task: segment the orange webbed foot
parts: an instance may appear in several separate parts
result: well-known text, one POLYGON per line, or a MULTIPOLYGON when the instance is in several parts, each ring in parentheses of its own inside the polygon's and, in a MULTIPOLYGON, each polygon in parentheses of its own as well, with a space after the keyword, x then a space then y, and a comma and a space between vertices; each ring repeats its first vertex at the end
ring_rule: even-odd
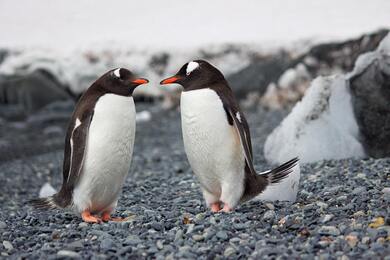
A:
POLYGON ((82 212, 81 216, 83 220, 84 221, 88 223, 101 223, 102 220, 101 219, 97 217, 92 215, 90 211, 86 210, 82 212))
POLYGON ((216 203, 211 203, 210 206, 212 212, 215 213, 220 211, 221 210, 220 203, 221 202, 214 202, 216 203))

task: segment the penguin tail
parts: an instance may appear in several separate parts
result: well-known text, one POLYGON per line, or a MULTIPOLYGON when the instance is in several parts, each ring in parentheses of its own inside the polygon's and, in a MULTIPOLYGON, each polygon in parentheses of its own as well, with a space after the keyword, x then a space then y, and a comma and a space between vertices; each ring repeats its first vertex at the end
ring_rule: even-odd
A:
POLYGON ((293 172, 293 168, 297 165, 299 161, 299 157, 296 157, 292 159, 273 169, 263 173, 261 174, 268 180, 268 184, 276 184, 280 182, 284 179, 291 173, 293 172))
POLYGON ((40 209, 52 209, 61 208, 61 207, 56 201, 54 196, 49 196, 49 197, 34 199, 30 200, 29 203, 30 204, 35 208, 40 209))

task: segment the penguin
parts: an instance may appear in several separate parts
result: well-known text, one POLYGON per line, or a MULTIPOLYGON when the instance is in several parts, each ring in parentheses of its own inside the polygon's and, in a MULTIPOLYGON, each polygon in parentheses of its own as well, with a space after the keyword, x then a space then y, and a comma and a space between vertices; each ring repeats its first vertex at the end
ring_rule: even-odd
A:
POLYGON ((135 88, 142 84, 148 83, 147 79, 135 77, 130 70, 123 68, 117 68, 107 72, 95 81, 79 99, 71 118, 66 135, 63 166, 63 183, 59 192, 49 197, 31 200, 32 205, 39 209, 68 208, 81 215, 83 221, 91 223, 99 223, 103 221, 122 221, 118 218, 112 218, 111 214, 115 208, 124 182, 129 170, 132 156, 136 125, 136 114, 134 101, 132 95, 135 88))
POLYGON ((297 157, 271 170, 259 174, 254 170, 251 139, 248 123, 238 104, 228 83, 221 72, 215 67, 206 61, 202 60, 194 60, 183 65, 176 75, 165 79, 160 82, 161 85, 175 83, 180 84, 183 88, 180 101, 182 132, 185 151, 191 167, 199 182, 206 203, 212 212, 230 212, 240 203, 250 200, 262 192, 270 185, 277 184, 289 175, 298 162, 297 157))

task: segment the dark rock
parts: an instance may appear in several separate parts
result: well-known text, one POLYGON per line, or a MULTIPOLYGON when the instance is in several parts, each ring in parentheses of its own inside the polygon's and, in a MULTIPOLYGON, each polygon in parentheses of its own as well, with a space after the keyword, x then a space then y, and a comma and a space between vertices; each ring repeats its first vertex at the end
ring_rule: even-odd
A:
POLYGON ((42 70, 38 70, 26 75, 16 75, 8 76, 0 75, 0 104, 17 105, 21 106, 24 112, 28 114, 37 110, 55 101, 71 99, 71 96, 65 91, 65 87, 60 84, 50 73, 42 70))
POLYGON ((352 103, 361 134, 364 147, 369 156, 380 158, 390 156, 390 107, 389 103, 390 97, 390 57, 388 53, 382 55, 376 59, 363 70, 357 73, 350 78, 350 88, 352 96, 352 103))
POLYGON ((255 91, 262 95, 266 90, 269 84, 276 81, 287 68, 291 60, 287 54, 282 52, 281 54, 275 56, 262 58, 257 60, 253 62, 248 66, 241 70, 229 76, 227 79, 235 94, 239 98, 245 98, 247 93, 255 91))

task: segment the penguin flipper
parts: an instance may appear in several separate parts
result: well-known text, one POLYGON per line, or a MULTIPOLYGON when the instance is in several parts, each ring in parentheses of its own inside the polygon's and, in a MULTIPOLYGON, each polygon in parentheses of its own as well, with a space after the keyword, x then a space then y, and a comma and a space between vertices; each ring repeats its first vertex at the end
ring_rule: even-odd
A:
POLYGON ((249 128, 246 122, 246 120, 243 114, 237 109, 234 112, 231 107, 232 106, 224 106, 226 111, 232 119, 234 128, 235 128, 239 135, 240 142, 242 146, 244 153, 246 164, 250 172, 253 176, 257 175, 257 174, 254 168, 252 158, 252 150, 250 137, 249 128))
MULTIPOLYGON (((78 181, 80 177, 85 155, 89 129, 93 116, 93 112, 84 113, 78 118, 76 118, 71 126, 73 126, 73 131, 68 131, 69 135, 66 139, 63 173, 63 183, 61 189, 59 193, 63 195, 72 195, 73 190, 78 181)), ((69 201, 72 198, 65 198, 69 201)))

